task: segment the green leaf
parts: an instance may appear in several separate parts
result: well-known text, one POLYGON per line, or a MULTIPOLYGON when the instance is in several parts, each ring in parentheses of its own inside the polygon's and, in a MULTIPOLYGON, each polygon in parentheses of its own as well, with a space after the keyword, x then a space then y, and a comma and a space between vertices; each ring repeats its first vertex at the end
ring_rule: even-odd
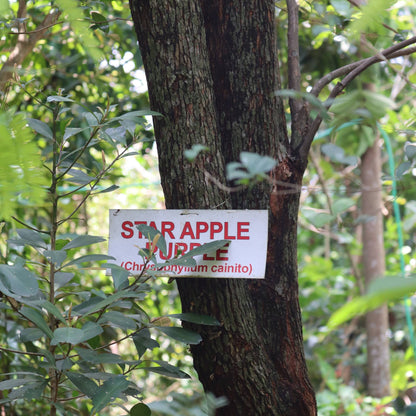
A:
POLYGON ((106 264, 105 267, 107 267, 111 270, 111 274, 113 279, 115 289, 117 290, 125 288, 128 284, 128 278, 130 273, 127 270, 120 266, 113 264, 106 264))
POLYGON ((44 337, 44 332, 37 328, 24 328, 20 333, 20 338, 22 342, 31 342, 40 339, 43 335, 44 337))
POLYGON ((152 350, 159 347, 160 346, 158 342, 152 338, 151 337, 150 332, 147 328, 143 328, 145 329, 142 329, 132 337, 134 343, 137 351, 138 353, 139 358, 144 354, 147 349, 152 350))
POLYGON ((314 110, 325 120, 328 119, 328 114, 327 109, 323 103, 314 95, 310 93, 293 90, 284 89, 282 90, 278 90, 274 95, 286 98, 291 98, 300 100, 304 100, 309 103, 314 110))
POLYGON ((332 210, 335 216, 336 215, 340 214, 346 211, 353 206, 357 204, 356 203, 353 199, 349 198, 342 198, 335 200, 332 206, 332 210))
MULTIPOLYGON (((179 265, 191 267, 196 266, 196 261, 192 258, 194 257, 185 256, 185 255, 178 258, 175 258, 171 260, 169 260, 164 263, 159 263, 155 264, 155 267, 163 267, 169 265, 179 265)), ((148 270, 147 272, 151 271, 152 270, 148 270)))
POLYGON ((119 186, 113 184, 109 187, 99 191, 100 192, 96 192, 95 194, 106 193, 111 192, 117 189, 119 189, 119 186))
POLYGON ((9 11, 9 0, 0 0, 0 15, 2 16, 6 16, 6 15, 9 11))
POLYGON ((143 403, 139 403, 135 405, 130 409, 130 416, 151 416, 151 411, 149 407, 143 403))
POLYGON ((36 275, 19 265, 11 266, 2 264, 0 267, 0 280, 10 291, 19 296, 25 297, 29 297, 35 295, 39 290, 38 280, 36 275))
POLYGON ((246 152, 241 152, 240 159, 245 168, 252 174, 259 174, 268 172, 276 166, 277 162, 276 160, 268 156, 263 156, 256 153, 246 152))
POLYGON ((139 110, 128 112, 118 117, 118 118, 123 119, 132 119, 134 120, 138 118, 142 118, 145 116, 150 116, 148 115, 155 116, 162 116, 162 114, 158 112, 147 109, 143 110, 139 110))
POLYGON ((98 392, 99 388, 97 384, 92 380, 82 374, 73 372, 66 372, 65 374, 68 378, 78 389, 82 393, 91 398, 98 392))
POLYGON ((170 317, 177 318, 182 320, 183 321, 199 324, 207 325, 216 326, 220 325, 220 322, 216 319, 212 317, 205 315, 198 314, 192 313, 180 313, 178 314, 170 314, 166 316, 170 317))
POLYGON ((16 378, 18 379, 10 379, 0 382, 0 391, 3 390, 11 389, 25 384, 30 383, 34 381, 33 378, 20 378, 22 379, 16 378))
POLYGON ((56 290, 64 286, 68 283, 73 279, 75 275, 74 273, 62 272, 56 272, 55 275, 55 290, 56 290))
POLYGON ((30 118, 27 118, 27 121, 30 127, 42 136, 46 138, 51 140, 53 139, 53 135, 52 131, 49 126, 45 123, 39 120, 30 118))
POLYGON ((184 254, 181 258, 198 256, 200 255, 213 253, 217 250, 223 247, 227 244, 231 242, 230 240, 218 240, 206 243, 205 243, 184 254))
POLYGON ((190 377, 189 375, 182 371, 178 368, 167 363, 163 361, 157 360, 152 361, 157 364, 159 364, 159 367, 147 367, 141 368, 145 370, 146 370, 166 376, 166 377, 184 379, 189 379, 190 377))
POLYGON ((43 160, 40 155, 39 149, 34 139, 34 134, 22 112, 8 111, 0 110, 0 185, 1 189, 0 196, 0 200, 1 214, 2 218, 7 220, 11 215, 16 215, 16 208, 22 208, 22 202, 26 205, 35 206, 39 206, 44 203, 46 195, 47 180, 42 167, 43 160))
POLYGON ((397 167, 395 174, 398 179, 401 179, 403 175, 407 173, 411 168, 412 167, 412 163, 410 161, 406 161, 402 163, 397 167))
POLYGON ((94 297, 83 303, 74 308, 73 307, 73 312, 86 316, 96 312, 114 303, 122 298, 137 298, 139 294, 132 292, 120 291, 106 297, 105 299, 101 299, 97 297, 94 297))
POLYGON ((416 157, 416 144, 410 142, 406 142, 405 147, 404 146, 406 156, 411 160, 415 159, 416 157))
POLYGON ((84 361, 96 364, 100 364, 104 363, 111 364, 120 364, 125 362, 119 355, 110 353, 99 353, 95 351, 84 348, 76 348, 77 352, 84 361))
POLYGON ((159 238, 156 245, 165 256, 166 256, 167 252, 167 248, 166 241, 161 232, 158 230, 145 224, 140 224, 136 227, 148 240, 153 241, 156 236, 159 235, 159 238))
POLYGON ((355 156, 346 156, 344 150, 340 147, 332 143, 326 143, 321 146, 321 152, 328 156, 331 161, 344 164, 353 166, 358 163, 358 158, 355 156))
POLYGON ((67 267, 71 265, 74 265, 83 263, 88 262, 92 262, 104 260, 115 260, 115 258, 111 256, 98 254, 92 254, 88 255, 82 256, 67 263, 62 267, 67 267))
POLYGON ((93 407, 91 411, 92 414, 96 414, 102 410, 106 406, 119 397, 124 390, 128 388, 129 384, 128 380, 122 375, 117 375, 107 380, 101 385, 96 394, 93 395, 92 399, 93 407))
POLYGON ((102 315, 98 322, 100 325, 106 322, 110 323, 114 326, 125 330, 129 329, 133 329, 133 330, 137 328, 137 322, 133 319, 120 312, 116 311, 109 311, 102 315))
POLYGON ((59 343, 67 343, 75 345, 83 341, 84 337, 84 333, 81 329, 69 327, 59 328, 55 329, 51 342, 51 345, 56 345, 59 343))
POLYGON ((44 319, 42 314, 37 310, 24 306, 20 309, 20 313, 33 323, 41 330, 50 338, 54 337, 53 336, 53 333, 44 319))
POLYGON ((65 141, 71 137, 72 137, 83 131, 91 129, 89 128, 91 127, 79 128, 75 128, 67 127, 65 130, 63 138, 64 142, 65 141))
POLYGON ((67 179, 69 180, 67 181, 82 185, 86 185, 95 180, 96 178, 90 176, 81 170, 72 168, 68 171, 68 175, 71 177, 67 179))
POLYGON ((75 102, 74 100, 68 97, 53 95, 47 97, 47 102, 75 102))
POLYGON ((41 233, 37 231, 29 229, 17 229, 16 231, 20 238, 27 244, 33 247, 45 248, 46 250, 47 246, 47 245, 42 237, 41 233))
POLYGON ((64 317, 61 312, 57 307, 57 306, 48 301, 49 300, 44 299, 39 301, 33 302, 31 303, 37 305, 45 309, 65 325, 67 325, 67 323, 64 317))
POLYGON ((328 322, 328 328, 333 329, 355 316, 367 313, 369 311, 389 302, 395 302, 406 296, 413 294, 416 290, 416 278, 402 278, 398 276, 393 277, 386 277, 375 280, 371 285, 367 294, 354 299, 335 312, 330 318, 328 322))
POLYGON ((302 210, 303 215, 307 218, 308 221, 318 228, 320 228, 327 224, 328 224, 333 220, 335 219, 335 216, 331 214, 323 212, 316 211, 312 209, 310 209, 306 208, 302 210))
POLYGON ((56 268, 60 267, 67 257, 67 252, 64 250, 46 250, 42 253, 47 259, 50 263, 54 264, 56 268))
POLYGON ((98 324, 97 323, 88 321, 82 326, 83 336, 81 342, 84 342, 99 335, 104 331, 102 327, 98 324))
POLYGON ((207 151, 210 149, 208 147, 200 144, 194 144, 191 149, 186 149, 184 152, 184 156, 191 162, 192 162, 196 159, 200 152, 207 151))
POLYGON ((353 9, 352 8, 348 0, 331 0, 330 2, 336 11, 340 15, 348 18, 351 17, 353 9))
POLYGON ((202 337, 197 333, 183 328, 177 327, 158 327, 159 330, 168 336, 179 341, 188 344, 192 344, 194 345, 198 344, 202 341, 202 337))
POLYGON ((41 397, 48 382, 47 380, 37 381, 32 381, 26 384, 22 387, 17 389, 12 390, 8 395, 7 399, 9 401, 17 399, 22 398, 27 401, 39 399, 41 397))
POLYGON ((66 250, 81 247, 90 245, 105 241, 106 241, 106 239, 102 237, 98 236, 86 235, 79 235, 76 237, 62 248, 66 250))
POLYGON ((124 145, 126 145, 126 129, 123 125, 118 127, 114 127, 108 128, 104 131, 106 135, 107 135, 113 140, 118 143, 120 143, 124 145))

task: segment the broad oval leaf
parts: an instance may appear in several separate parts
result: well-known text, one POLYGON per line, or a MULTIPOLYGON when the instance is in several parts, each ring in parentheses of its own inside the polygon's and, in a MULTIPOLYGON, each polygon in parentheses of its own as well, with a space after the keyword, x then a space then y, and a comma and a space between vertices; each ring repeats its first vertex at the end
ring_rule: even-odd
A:
POLYGON ((227 244, 231 242, 231 240, 217 240, 211 242, 205 243, 184 254, 182 258, 188 257, 192 257, 200 255, 212 253, 219 249, 223 247, 227 244))
POLYGON ((151 337, 150 332, 146 327, 135 334, 132 338, 138 353, 139 358, 144 354, 147 349, 152 350, 159 347, 160 346, 158 342, 152 338, 151 337))
POLYGON ((103 332, 103 328, 98 324, 94 322, 89 321, 84 324, 82 328, 83 334, 82 341, 80 342, 84 342, 99 335, 103 332))
POLYGON ((329 329, 333 329, 355 316, 363 314, 380 306, 385 303, 397 301, 408 295, 412 295, 416 290, 416 278, 403 278, 398 276, 377 279, 372 283, 367 294, 356 298, 339 309, 330 317, 327 325, 329 329))
POLYGON ((81 247, 90 245, 105 241, 106 241, 106 239, 102 237, 98 236, 86 235, 79 235, 76 237, 62 248, 66 250, 81 247))
POLYGON ((152 361, 160 366, 158 367, 151 367, 141 368, 143 369, 163 375, 167 377, 177 378, 182 379, 189 379, 190 377, 189 375, 178 368, 164 361, 158 360, 156 360, 152 361))
POLYGON ((44 332, 37 328, 24 328, 20 333, 20 340, 23 342, 31 342, 40 339, 43 335, 44 337, 44 332))
POLYGON ((51 345, 56 345, 59 343, 67 343, 75 345, 83 341, 84 333, 81 329, 69 327, 65 327, 61 328, 58 328, 54 331, 53 336, 51 341, 51 345))
POLYGON ((200 343, 202 341, 202 337, 197 333, 183 328, 177 327, 158 327, 158 331, 159 330, 168 336, 179 341, 187 344, 191 344, 195 345, 200 343))
POLYGON ((96 394, 99 388, 97 384, 92 380, 82 374, 73 372, 66 372, 65 374, 68 378, 78 389, 82 393, 91 398, 96 394))
POLYGON ((120 312, 116 311, 109 311, 101 316, 98 322, 100 324, 106 323, 106 322, 110 323, 114 326, 125 330, 130 329, 136 329, 138 323, 133 319, 120 312))
POLYGON ((332 210, 335 215, 342 213, 346 211, 353 206, 357 204, 356 203, 352 198, 341 198, 336 200, 335 200, 332 206, 332 210))
POLYGON ((34 295, 39 291, 39 287, 36 275, 23 267, 19 266, 0 265, 0 278, 2 282, 10 291, 19 296, 25 297, 29 297, 34 295))
POLYGON ((166 256, 167 252, 167 248, 165 239, 160 231, 156 229, 145 224, 139 224, 136 228, 148 239, 151 241, 154 241, 155 237, 159 235, 156 246, 159 248, 162 253, 166 256))
POLYGON ((39 232, 34 230, 22 228, 23 229, 17 229, 16 231, 19 236, 25 243, 34 247, 47 248, 47 245, 42 237, 42 234, 39 232))

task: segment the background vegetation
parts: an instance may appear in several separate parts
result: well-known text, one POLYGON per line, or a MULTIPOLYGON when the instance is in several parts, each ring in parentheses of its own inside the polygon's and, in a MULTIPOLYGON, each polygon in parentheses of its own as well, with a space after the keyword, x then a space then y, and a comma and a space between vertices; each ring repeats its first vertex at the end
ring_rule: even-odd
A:
MULTIPOLYGON (((151 360, 163 375, 182 377, 189 373, 195 378, 185 344, 196 342, 192 335, 173 334, 186 343, 173 342, 159 328, 171 327, 175 319, 161 317, 181 312, 175 286, 162 279, 153 279, 135 288, 139 294, 129 321, 120 322, 120 313, 132 307, 131 299, 121 296, 106 303, 109 297, 136 283, 119 272, 119 280, 109 278, 101 269, 104 257, 88 257, 88 264, 78 258, 107 252, 101 237, 106 239, 108 208, 164 208, 157 170, 157 158, 147 111, 134 113, 148 108, 147 94, 141 84, 141 62, 126 2, 80 2, 76 8, 71 1, 4 2, 0 3, 0 69, 1 101, 0 128, 0 185, 1 221, 0 315, 3 323, 0 327, 0 412, 10 415, 50 413, 54 392, 44 382, 58 373, 66 375, 58 395, 62 400, 52 406, 58 414, 146 414, 148 408, 138 404, 147 403, 156 415, 198 415, 223 404, 222 399, 203 396, 197 383, 150 375, 148 368, 151 360), (88 358, 80 352, 72 359, 75 335, 86 350, 101 348, 106 358, 88 358), (79 315, 70 332, 49 331, 51 322, 62 320, 68 323, 75 315, 77 303, 79 315), (94 389, 108 380, 119 383, 115 391, 99 396, 94 389), (80 336, 88 322, 98 324, 103 331, 85 339, 80 336), (77 372, 69 377, 64 362, 68 359, 77 360, 77 372), (133 333, 144 334, 133 342, 111 343, 133 333), (57 364, 53 345, 61 345, 61 364, 57 364), (49 277, 60 272, 57 291, 49 277), (55 201, 45 190, 56 184, 55 201), (104 300, 97 310, 83 308, 104 300), (74 165, 58 164, 62 157, 74 165), (124 148, 132 155, 122 159, 124 148), (111 402, 120 408, 107 407, 111 402), (53 224, 60 225, 53 233, 53 224)), ((416 365, 412 326, 402 302, 392 303, 389 310, 391 365, 391 396, 377 400, 367 395, 365 362, 366 344, 363 320, 359 315, 330 331, 327 323, 333 313, 364 292, 361 262, 360 214, 360 156, 377 137, 391 140, 395 170, 392 178, 387 150, 383 150, 384 231, 387 274, 397 279, 414 273, 416 232, 415 139, 414 59, 410 56, 379 64, 349 90, 343 99, 345 107, 337 107, 315 139, 304 184, 298 238, 300 295, 304 324, 305 352, 321 415, 380 415, 413 410, 416 365), (361 88, 366 81, 376 83, 384 98, 367 96, 361 88), (400 241, 393 203, 398 203, 404 238, 400 241), (397 180, 397 194, 392 193, 393 180, 397 180)), ((330 1, 300 2, 302 83, 305 93, 324 74, 346 63, 356 54, 359 34, 367 33, 365 45, 370 55, 414 34, 415 5, 410 1, 393 2, 371 1, 360 12, 349 1, 330 1)), ((286 18, 285 2, 276 2, 279 41, 284 45, 286 18)), ((406 307, 412 310, 414 301, 410 297, 406 307)), ((336 81, 327 87, 327 94, 336 81)))

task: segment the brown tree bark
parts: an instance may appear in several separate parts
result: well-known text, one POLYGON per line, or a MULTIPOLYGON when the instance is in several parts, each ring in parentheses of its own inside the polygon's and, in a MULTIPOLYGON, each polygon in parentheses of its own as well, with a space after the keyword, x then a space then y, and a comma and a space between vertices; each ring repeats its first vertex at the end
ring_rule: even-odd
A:
POLYGON ((160 160, 160 170, 167 208, 270 209, 270 226, 266 280, 198 279, 179 279, 178 285, 184 310, 216 316, 222 324, 217 328, 197 327, 203 338, 202 344, 192 348, 195 366, 206 390, 228 398, 229 405, 217 413, 221 415, 271 415, 300 416, 317 414, 314 394, 308 379, 303 353, 301 316, 298 301, 296 240, 299 193, 292 190, 299 189, 306 164, 290 147, 282 105, 273 93, 280 88, 274 29, 274 1, 263 1, 131 0, 130 4, 148 81, 151 107, 164 115, 155 120, 155 131, 160 160), (273 173, 274 185, 263 184, 235 193, 226 193, 208 180, 205 171, 225 184, 224 172, 227 162, 238 160, 241 151, 250 151, 276 158, 280 162, 273 173), (210 148, 192 164, 186 161, 182 152, 198 142, 210 148), (277 185, 286 181, 287 186, 277 185))

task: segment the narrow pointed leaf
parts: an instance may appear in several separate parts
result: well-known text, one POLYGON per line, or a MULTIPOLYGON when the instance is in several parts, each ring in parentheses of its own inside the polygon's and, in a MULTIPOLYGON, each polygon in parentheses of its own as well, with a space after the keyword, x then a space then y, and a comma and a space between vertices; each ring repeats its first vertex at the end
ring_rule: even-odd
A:
POLYGON ((86 235, 79 235, 62 248, 66 250, 81 247, 90 245, 105 241, 106 241, 106 239, 102 237, 98 236, 86 235))
POLYGON ((93 408, 91 412, 92 414, 96 414, 101 411, 104 407, 108 405, 118 397, 120 397, 122 392, 129 386, 129 383, 123 375, 117 375, 106 381, 100 387, 97 392, 92 398, 93 408))
POLYGON ((53 336, 53 333, 44 319, 42 314, 37 310, 25 306, 20 309, 20 313, 24 315, 27 319, 33 323, 41 330, 50 338, 54 337, 53 336))
POLYGON ((158 327, 159 330, 164 333, 168 336, 181 342, 188 344, 194 344, 194 345, 198 344, 202 341, 202 337, 197 333, 183 328, 177 327, 158 327))

